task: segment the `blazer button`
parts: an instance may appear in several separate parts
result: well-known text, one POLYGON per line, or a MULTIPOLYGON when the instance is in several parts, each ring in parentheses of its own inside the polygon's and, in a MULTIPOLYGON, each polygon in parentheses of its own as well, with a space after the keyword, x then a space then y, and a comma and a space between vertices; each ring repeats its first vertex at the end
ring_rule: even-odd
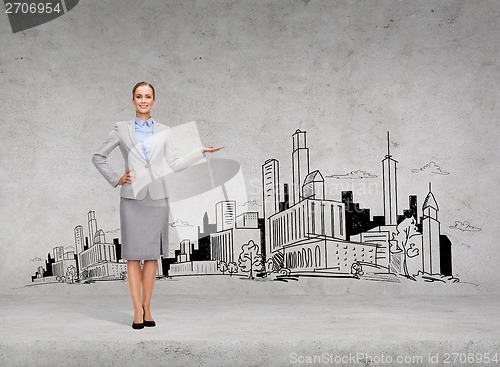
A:
POLYGON ((145 168, 148 168, 149 166, 149 164, 147 164, 146 163, 145 168))

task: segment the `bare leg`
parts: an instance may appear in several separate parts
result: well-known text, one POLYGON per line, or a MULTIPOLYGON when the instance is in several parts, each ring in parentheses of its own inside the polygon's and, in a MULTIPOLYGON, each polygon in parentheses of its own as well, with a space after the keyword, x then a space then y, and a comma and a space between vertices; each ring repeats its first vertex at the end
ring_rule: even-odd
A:
POLYGON ((141 301, 141 288, 142 280, 143 276, 141 267, 140 260, 127 260, 127 272, 130 291, 131 296, 134 309, 134 323, 143 323, 143 315, 141 301))
POLYGON ((145 312, 144 319, 149 321, 153 319, 151 313, 150 307, 157 270, 157 260, 144 260, 144 263, 142 277, 142 288, 143 292, 142 297, 142 304, 144 307, 145 312))

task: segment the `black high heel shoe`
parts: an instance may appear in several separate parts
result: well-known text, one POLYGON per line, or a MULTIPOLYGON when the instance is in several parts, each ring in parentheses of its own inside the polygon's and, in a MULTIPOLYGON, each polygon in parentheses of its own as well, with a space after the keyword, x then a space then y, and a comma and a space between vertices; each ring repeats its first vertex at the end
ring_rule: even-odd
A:
POLYGON ((141 323, 137 323, 133 322, 132 324, 132 328, 135 329, 140 329, 144 328, 144 312, 143 315, 143 322, 141 323))
POLYGON ((148 321, 144 319, 145 315, 145 311, 143 306, 142 305, 143 311, 143 326, 152 327, 156 326, 156 324, 154 320, 152 320, 148 321))

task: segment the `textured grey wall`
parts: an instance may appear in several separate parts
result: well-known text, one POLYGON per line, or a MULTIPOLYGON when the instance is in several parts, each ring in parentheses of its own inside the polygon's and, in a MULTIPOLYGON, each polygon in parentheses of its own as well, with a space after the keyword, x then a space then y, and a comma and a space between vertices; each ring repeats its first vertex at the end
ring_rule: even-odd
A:
MULTIPOLYGON (((85 223, 87 210, 96 210, 100 227, 111 231, 119 227, 118 207, 119 195, 96 171, 89 158, 115 122, 134 117, 130 90, 137 81, 148 80, 157 88, 157 101, 152 115, 172 126, 196 120, 203 143, 226 146, 218 155, 241 163, 250 199, 259 199, 261 164, 268 158, 280 159, 283 180, 291 183, 291 136, 297 128, 307 130, 312 169, 320 169, 324 175, 341 175, 359 169, 379 177, 371 181, 376 191, 364 196, 359 180, 329 179, 333 199, 340 199, 339 185, 356 190, 354 199, 382 215, 381 162, 386 151, 386 131, 391 130, 391 152, 398 161, 400 208, 405 208, 409 194, 418 194, 420 207, 430 180, 439 205, 442 229, 453 242, 454 273, 461 281, 476 284, 475 291, 498 291, 498 206, 499 202, 498 137, 500 2, 493 1, 159 1, 81 1, 71 12, 46 24, 13 34, 6 16, 0 16, 2 121, 0 155, 3 181, 0 193, 2 228, 0 234, 0 290, 5 293, 29 283, 30 277, 55 246, 73 246, 73 227, 85 223), (412 171, 432 161, 448 174, 412 171), (451 229, 455 221, 468 222, 481 231, 451 229)), ((112 163, 119 167, 122 159, 115 151, 112 163)))

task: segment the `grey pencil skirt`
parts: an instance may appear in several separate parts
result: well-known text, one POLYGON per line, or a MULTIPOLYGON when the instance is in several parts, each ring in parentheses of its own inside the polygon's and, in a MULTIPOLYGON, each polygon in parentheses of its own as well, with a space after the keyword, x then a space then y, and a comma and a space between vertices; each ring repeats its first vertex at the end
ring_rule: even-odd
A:
POLYGON ((131 199, 120 197, 120 219, 122 250, 122 258, 129 260, 146 260, 159 259, 161 255, 167 256, 168 242, 168 214, 169 212, 168 199, 152 200, 148 192, 143 200, 131 199))

